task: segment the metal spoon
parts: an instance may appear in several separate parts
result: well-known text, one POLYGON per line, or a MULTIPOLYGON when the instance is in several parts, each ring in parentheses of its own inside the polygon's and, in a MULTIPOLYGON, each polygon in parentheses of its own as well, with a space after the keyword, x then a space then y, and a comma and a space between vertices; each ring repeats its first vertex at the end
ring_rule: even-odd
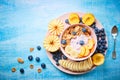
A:
POLYGON ((118 33, 118 29, 116 25, 114 26, 113 27, 111 31, 114 41, 114 49, 112 53, 112 58, 115 59, 116 59, 116 37, 118 33))

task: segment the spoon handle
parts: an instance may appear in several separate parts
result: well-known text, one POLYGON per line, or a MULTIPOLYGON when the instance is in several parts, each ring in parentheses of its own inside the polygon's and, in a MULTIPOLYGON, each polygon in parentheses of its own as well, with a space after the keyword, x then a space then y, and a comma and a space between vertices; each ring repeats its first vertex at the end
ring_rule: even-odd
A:
POLYGON ((114 39, 114 49, 112 54, 112 58, 115 59, 116 59, 116 39, 114 39))

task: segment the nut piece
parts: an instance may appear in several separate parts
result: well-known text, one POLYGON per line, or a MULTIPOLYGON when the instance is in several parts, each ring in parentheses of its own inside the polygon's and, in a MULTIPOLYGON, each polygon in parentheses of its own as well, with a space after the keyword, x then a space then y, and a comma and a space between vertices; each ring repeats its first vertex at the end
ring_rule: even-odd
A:
POLYGON ((31 64, 30 67, 32 70, 34 67, 34 65, 31 64))
POLYGON ((34 51, 34 48, 30 48, 30 52, 34 51))
POLYGON ((42 71, 39 67, 38 69, 38 73, 40 73, 42 71))
POLYGON ((18 58, 17 61, 22 64, 24 63, 24 60, 22 58, 18 58))
POLYGON ((16 72, 16 68, 12 68, 11 70, 12 72, 16 72))

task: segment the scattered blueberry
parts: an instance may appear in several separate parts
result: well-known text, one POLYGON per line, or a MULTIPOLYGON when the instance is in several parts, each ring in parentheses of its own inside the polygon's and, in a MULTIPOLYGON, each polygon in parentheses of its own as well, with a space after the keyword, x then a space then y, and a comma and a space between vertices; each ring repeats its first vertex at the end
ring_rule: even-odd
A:
POLYGON ((67 60, 66 59, 68 58, 64 55, 63 54, 63 59, 67 60))
POLYGON ((73 30, 72 35, 76 35, 76 31, 75 33, 73 30))
POLYGON ((66 18, 65 23, 69 24, 68 18, 67 20, 66 18))
POLYGON ((66 40, 62 40, 61 43, 62 44, 66 44, 66 40))
POLYGON ((22 67, 20 70, 20 73, 24 74, 24 69, 22 67))
POLYGON ((86 28, 82 28, 82 32, 86 32, 87 31, 86 28))
POLYGON ((60 63, 56 62, 56 65, 59 66, 59 64, 60 63))
POLYGON ((41 50, 41 46, 37 46, 37 50, 41 50))
POLYGON ((46 67, 47 66, 43 63, 42 62, 41 66, 44 70, 46 67))
POLYGON ((80 45, 84 45, 84 41, 82 39, 80 42, 80 45))
POLYGON ((38 57, 36 57, 36 61, 39 62, 40 60, 40 58, 38 57))
POLYGON ((29 57, 28 55, 28 60, 32 61, 33 60, 33 56, 31 54, 29 57))

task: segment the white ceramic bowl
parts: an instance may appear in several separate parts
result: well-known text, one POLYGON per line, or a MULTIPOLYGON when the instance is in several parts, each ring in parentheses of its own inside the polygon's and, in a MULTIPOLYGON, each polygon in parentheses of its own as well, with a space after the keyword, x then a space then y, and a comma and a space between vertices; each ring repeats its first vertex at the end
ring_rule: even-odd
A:
POLYGON ((62 33, 60 36, 60 42, 61 42, 63 35, 67 29, 71 28, 69 27, 80 26, 85 27, 89 29, 91 31, 91 35, 95 42, 94 47, 93 53, 92 51, 88 56, 80 58, 75 58, 66 53, 63 47, 62 48, 62 43, 60 47, 60 48, 64 55, 70 59, 76 61, 81 61, 86 59, 93 55, 94 51, 95 52, 97 45, 97 38, 95 33, 93 29, 90 27, 83 24, 73 24, 75 25, 71 25, 66 28, 62 33))

